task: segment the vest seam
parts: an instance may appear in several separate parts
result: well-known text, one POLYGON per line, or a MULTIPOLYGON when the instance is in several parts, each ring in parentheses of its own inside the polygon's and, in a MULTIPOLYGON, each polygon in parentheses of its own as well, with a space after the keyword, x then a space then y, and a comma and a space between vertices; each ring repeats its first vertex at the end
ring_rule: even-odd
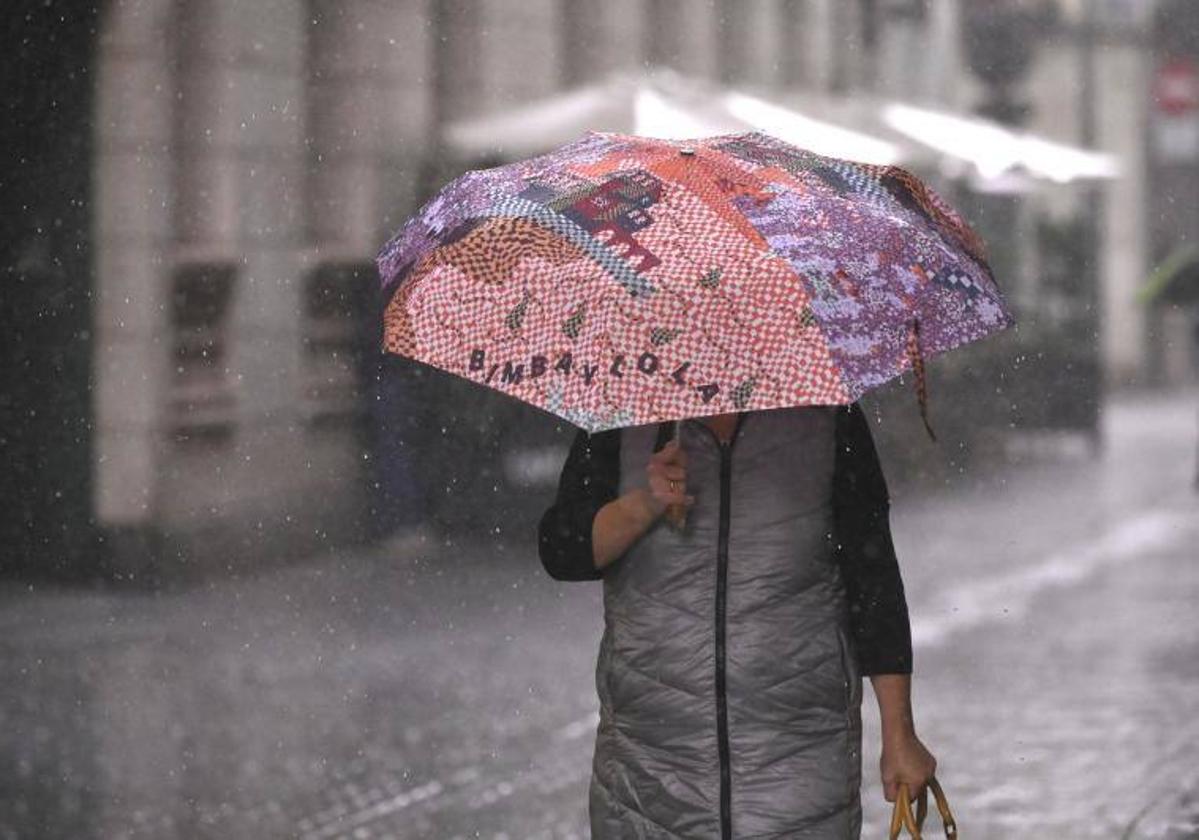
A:
POLYGON ((597 786, 603 789, 609 801, 616 805, 625 813, 665 833, 670 837, 683 840, 683 836, 650 818, 642 811, 635 808, 627 803, 615 793, 611 787, 603 780, 602 775, 593 770, 592 779, 597 786))

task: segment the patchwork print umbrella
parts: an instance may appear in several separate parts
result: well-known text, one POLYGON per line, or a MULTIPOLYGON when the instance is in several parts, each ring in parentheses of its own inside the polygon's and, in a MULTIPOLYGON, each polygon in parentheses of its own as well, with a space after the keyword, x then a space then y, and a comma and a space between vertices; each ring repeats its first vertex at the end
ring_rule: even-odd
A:
POLYGON ((740 411, 813 404, 846 404, 909 369, 915 374, 921 413, 928 427, 922 360, 1015 324, 986 261, 983 243, 963 219, 914 175, 900 167, 862 164, 813 153, 758 131, 673 141, 595 131, 547 154, 489 169, 469 171, 442 188, 382 249, 377 258, 385 297, 383 347, 514 396, 591 431, 740 411))

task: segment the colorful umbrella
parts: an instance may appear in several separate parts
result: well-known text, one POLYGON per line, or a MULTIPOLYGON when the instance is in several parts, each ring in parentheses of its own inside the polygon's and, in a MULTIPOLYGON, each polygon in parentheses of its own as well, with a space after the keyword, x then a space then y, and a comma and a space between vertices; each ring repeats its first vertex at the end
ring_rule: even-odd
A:
POLYGON ((911 368, 915 375, 922 417, 929 432, 922 360, 1013 325, 976 233, 935 193, 907 170, 820 155, 757 131, 677 141, 593 131, 549 153, 491 169, 470 170, 441 189, 381 250, 377 259, 385 295, 383 347, 518 398, 591 431, 739 411, 816 404, 846 404, 911 368))

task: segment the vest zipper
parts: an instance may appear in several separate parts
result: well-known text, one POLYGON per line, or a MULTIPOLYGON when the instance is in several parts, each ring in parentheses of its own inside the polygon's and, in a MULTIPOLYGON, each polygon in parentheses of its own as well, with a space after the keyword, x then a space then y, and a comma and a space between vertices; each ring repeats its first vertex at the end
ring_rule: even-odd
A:
POLYGON ((720 816, 722 840, 732 840, 731 811, 731 778, 727 713, 727 698, 725 665, 726 655, 726 620, 728 545, 731 513, 731 461, 732 449, 747 413, 741 413, 729 442, 723 442, 706 424, 699 422, 719 445, 721 460, 720 483, 720 512, 716 600, 715 605, 715 668, 719 767, 720 771, 720 816))
POLYGON ((731 840, 731 790, 725 666, 726 654, 726 615, 728 560, 728 536, 730 519, 731 463, 731 443, 721 442, 721 494, 715 622, 716 656, 716 690, 719 758, 720 762, 721 828, 722 840, 731 840))

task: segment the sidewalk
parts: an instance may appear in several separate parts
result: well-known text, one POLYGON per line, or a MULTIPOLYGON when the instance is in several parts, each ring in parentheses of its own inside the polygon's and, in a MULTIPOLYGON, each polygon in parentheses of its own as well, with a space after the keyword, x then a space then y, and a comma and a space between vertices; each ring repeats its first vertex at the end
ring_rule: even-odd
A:
MULTIPOLYGON (((595 722, 594 657, 602 625, 601 585, 552 581, 538 564, 531 537, 519 545, 450 542, 436 553, 390 558, 385 551, 313 558, 294 567, 169 595, 28 590, 0 592, 0 765, 0 838, 397 838, 541 840, 586 837, 586 792, 595 722)), ((940 762, 938 774, 968 840, 1041 836, 1061 838, 1199 838, 1199 496, 1191 490, 1199 393, 1175 398, 1143 395, 1117 400, 1106 415, 1108 446, 1100 460, 1065 457, 959 480, 938 494, 895 498, 891 520, 909 599, 915 641, 914 703, 918 731, 940 762)), ((877 715, 871 690, 865 690, 864 837, 884 837, 889 811, 878 781, 877 715)), ((941 833, 934 808, 928 837, 941 833)))
MULTIPOLYGON (((962 831, 972 839, 1047 836, 1063 838, 1199 837, 1199 561, 1199 495, 1192 491, 1199 394, 1178 398, 1138 395, 1116 401, 1104 417, 1108 450, 1098 462, 1086 459, 1049 461, 898 506, 892 511, 895 536, 912 610, 915 651, 914 702, 918 731, 939 760, 939 775, 962 831)), ((890 807, 882 807, 875 763, 871 783, 862 790, 869 821, 863 836, 884 836, 890 807)), ((877 715, 872 708, 866 738, 877 744, 877 715)), ((929 818, 941 833, 934 809, 929 818)))

